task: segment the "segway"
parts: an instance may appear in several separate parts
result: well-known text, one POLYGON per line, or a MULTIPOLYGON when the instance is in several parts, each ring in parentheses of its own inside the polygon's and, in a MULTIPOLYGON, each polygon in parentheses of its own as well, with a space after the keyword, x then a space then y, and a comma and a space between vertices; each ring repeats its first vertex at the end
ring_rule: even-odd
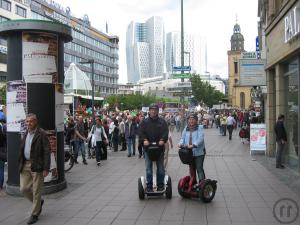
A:
MULTIPOLYGON (((171 177, 165 174, 164 181, 164 188, 162 191, 158 191, 157 188, 156 180, 156 176, 153 176, 153 191, 151 192, 147 192, 147 182, 146 177, 142 176, 138 179, 138 185, 139 199, 141 200, 145 199, 145 196, 149 197, 150 196, 161 196, 165 194, 165 195, 167 199, 171 199, 172 197, 172 186, 171 177)), ((160 155, 165 153, 163 147, 158 146, 156 142, 152 143, 147 147, 145 149, 151 161, 156 161, 162 156, 160 155)))
POLYGON ((190 175, 188 176, 183 177, 179 180, 178 187, 178 192, 182 197, 187 198, 194 198, 201 199, 203 202, 208 203, 212 201, 215 195, 217 187, 217 181, 215 180, 208 179, 204 179, 199 182, 197 182, 196 173, 196 169, 193 164, 193 150, 186 147, 181 147, 179 150, 179 156, 183 164, 188 164, 189 166, 190 175))

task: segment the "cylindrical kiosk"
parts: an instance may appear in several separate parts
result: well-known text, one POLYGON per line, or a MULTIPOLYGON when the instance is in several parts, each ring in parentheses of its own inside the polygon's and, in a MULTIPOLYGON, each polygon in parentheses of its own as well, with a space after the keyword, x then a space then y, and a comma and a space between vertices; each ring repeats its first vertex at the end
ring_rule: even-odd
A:
POLYGON ((69 26, 62 24, 48 21, 36 20, 12 20, 0 23, 0 36, 7 40, 7 137, 8 167, 8 178, 6 188, 7 193, 13 195, 21 195, 19 188, 20 177, 18 169, 18 157, 21 139, 26 130, 25 121, 27 113, 33 113, 37 115, 39 126, 47 132, 51 147, 51 170, 48 176, 44 180, 44 188, 43 193, 47 194, 59 191, 67 187, 67 185, 64 174, 64 118, 63 110, 64 96, 63 86, 64 80, 64 43, 72 41, 71 30, 69 26))

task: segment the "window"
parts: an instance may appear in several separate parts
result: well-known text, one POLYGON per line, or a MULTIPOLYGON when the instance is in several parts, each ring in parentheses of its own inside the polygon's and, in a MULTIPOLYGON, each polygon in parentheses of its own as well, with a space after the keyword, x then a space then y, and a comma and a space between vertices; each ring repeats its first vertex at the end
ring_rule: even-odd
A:
POLYGON ((1 16, 0 17, 0 22, 8 21, 9 19, 5 17, 1 16))
POLYGON ((238 72, 238 62, 234 62, 234 73, 237 74, 238 72))
POLYGON ((0 7, 6 10, 11 11, 11 2, 6 0, 0 0, 0 7))
POLYGON ((16 14, 25 18, 26 18, 26 9, 23 8, 17 5, 16 6, 16 13, 15 11, 16 14))
POLYGON ((245 109, 245 94, 246 93, 242 92, 240 94, 240 108, 245 109))

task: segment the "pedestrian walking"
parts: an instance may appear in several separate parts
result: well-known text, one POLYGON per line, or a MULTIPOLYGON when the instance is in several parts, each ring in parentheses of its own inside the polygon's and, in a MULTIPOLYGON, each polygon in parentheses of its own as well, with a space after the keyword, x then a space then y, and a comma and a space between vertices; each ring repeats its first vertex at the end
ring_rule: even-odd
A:
POLYGON ((140 119, 138 126, 138 144, 139 158, 140 158, 144 155, 143 148, 143 140, 140 135, 140 126, 145 117, 143 116, 145 115, 141 114, 140 119))
POLYGON ((77 160, 79 151, 80 151, 82 156, 83 164, 87 165, 88 164, 85 158, 86 156, 85 147, 85 143, 87 140, 85 134, 84 125, 82 116, 79 116, 78 120, 75 126, 75 163, 79 163, 78 162, 77 160))
POLYGON ((274 130, 275 130, 277 147, 276 156, 276 168, 280 168, 283 169, 284 167, 284 165, 282 165, 282 157, 285 145, 287 142, 287 136, 284 124, 284 115, 280 114, 282 115, 279 115, 277 122, 276 122, 274 130))
POLYGON ((27 223, 28 224, 35 224, 38 220, 38 216, 41 214, 44 201, 41 197, 44 182, 44 178, 49 174, 50 166, 50 144, 47 135, 44 130, 39 127, 37 118, 35 114, 29 113, 26 118, 27 131, 22 139, 20 148, 19 157, 20 186, 20 190, 23 195, 32 202, 32 206, 31 215, 27 223))
POLYGON ((169 129, 168 141, 165 144, 164 160, 164 164, 165 172, 166 174, 168 161, 168 156, 169 150, 173 148, 173 144, 172 135, 169 129))
POLYGON ((4 173, 5 163, 7 160, 7 152, 6 135, 6 123, 5 118, 1 118, 0 125, 0 196, 2 195, 3 191, 4 177, 4 173))
POLYGON ((232 140, 232 133, 234 128, 236 124, 236 121, 230 112, 229 115, 227 118, 226 125, 228 130, 229 136, 229 140, 232 140))
POLYGON ((114 123, 114 127, 112 133, 112 141, 114 152, 117 152, 118 151, 119 135, 119 131, 118 120, 115 120, 114 123))
POLYGON ((126 149, 126 145, 125 130, 125 121, 126 117, 124 118, 119 118, 119 126, 120 132, 119 130, 120 134, 120 138, 121 146, 122 146, 121 151, 125 151, 126 149))
POLYGON ((128 157, 135 156, 136 146, 136 140, 137 126, 135 122, 135 121, 132 120, 132 116, 129 115, 127 118, 127 122, 125 124, 125 138, 127 143, 128 153, 128 157), (132 148, 132 152, 131 150, 132 148))

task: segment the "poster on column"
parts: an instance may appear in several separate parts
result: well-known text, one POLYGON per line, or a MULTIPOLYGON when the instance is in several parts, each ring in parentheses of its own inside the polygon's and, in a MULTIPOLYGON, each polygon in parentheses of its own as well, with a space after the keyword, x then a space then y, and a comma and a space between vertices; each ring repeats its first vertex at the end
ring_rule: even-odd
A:
POLYGON ((40 32, 23 32, 22 37, 23 46, 22 51, 23 78, 26 83, 56 83, 58 75, 57 72, 57 66, 58 44, 58 40, 56 34, 51 34, 40 32))
POLYGON ((50 182, 58 179, 57 166, 57 140, 56 131, 54 130, 47 130, 45 131, 48 137, 48 139, 50 143, 51 161, 50 166, 50 171, 47 177, 44 178, 44 182, 50 182))
POLYGON ((55 121, 56 131, 59 132, 63 132, 64 130, 64 107, 65 107, 64 103, 64 99, 63 84, 55 84, 55 121))
POLYGON ((250 154, 255 151, 261 151, 265 152, 266 150, 266 125, 264 124, 250 124, 250 154))
POLYGON ((7 103, 7 131, 10 132, 19 132, 23 133, 26 131, 26 127, 25 123, 27 111, 27 91, 26 84, 24 81, 20 80, 17 80, 13 81, 8 81, 7 84, 7 97, 6 95, 7 103))

